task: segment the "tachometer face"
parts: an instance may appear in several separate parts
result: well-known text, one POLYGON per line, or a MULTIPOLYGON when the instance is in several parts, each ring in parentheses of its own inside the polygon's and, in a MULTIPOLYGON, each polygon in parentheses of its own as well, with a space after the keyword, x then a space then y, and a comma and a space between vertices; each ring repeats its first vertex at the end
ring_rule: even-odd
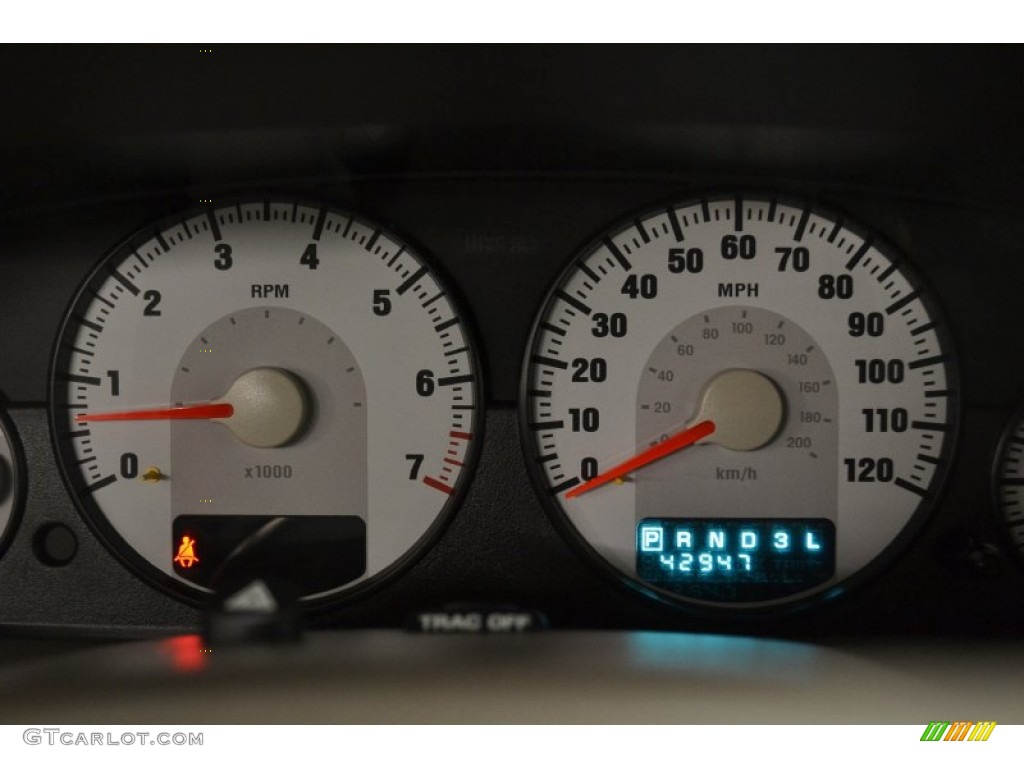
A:
POLYGON ((558 522, 587 552, 643 589, 674 602, 746 609, 789 605, 834 590, 875 564, 913 530, 933 503, 945 472, 956 426, 955 371, 940 319, 923 286, 888 246, 824 212, 767 199, 729 197, 669 206, 610 230, 578 255, 554 286, 536 323, 526 362, 522 408, 523 434, 534 477, 558 522))
POLYGON ((67 479, 88 519, 116 552, 160 584, 186 596, 199 597, 231 574, 274 575, 292 580, 309 602, 356 593, 394 572, 437 533, 467 481, 477 450, 479 392, 475 353, 464 322, 439 276, 408 245, 384 229, 339 210, 280 201, 259 201, 195 210, 138 234, 106 259, 82 288, 66 322, 55 359, 52 418, 57 448, 67 479))

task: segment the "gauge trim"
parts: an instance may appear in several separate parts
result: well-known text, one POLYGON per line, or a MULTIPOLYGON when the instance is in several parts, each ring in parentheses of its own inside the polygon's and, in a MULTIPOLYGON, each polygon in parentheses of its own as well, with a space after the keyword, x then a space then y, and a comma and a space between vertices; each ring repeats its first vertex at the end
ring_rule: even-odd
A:
POLYGON ((989 497, 990 501, 989 512, 997 528, 997 538, 1002 549, 1020 572, 1024 574, 1024 551, 1011 537, 1005 516, 1002 511, 1000 490, 1003 486, 1000 481, 1001 471, 1011 439, 1024 424, 1024 402, 1014 407, 1002 429, 994 452, 990 470, 989 497))
POLYGON ((0 408, 0 437, 6 441, 10 448, 13 465, 11 469, 11 508, 10 515, 4 530, 0 531, 0 559, 7 553, 21 525, 27 493, 26 461, 14 422, 4 408, 0 408))

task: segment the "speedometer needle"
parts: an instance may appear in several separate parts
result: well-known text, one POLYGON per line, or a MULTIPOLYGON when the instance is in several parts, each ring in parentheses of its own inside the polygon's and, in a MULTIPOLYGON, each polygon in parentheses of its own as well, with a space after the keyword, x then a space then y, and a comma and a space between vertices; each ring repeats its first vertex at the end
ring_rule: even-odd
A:
POLYGON ((85 414, 76 414, 75 423, 110 421, 176 420, 194 420, 227 419, 234 415, 234 406, 230 403, 207 403, 203 404, 166 408, 144 409, 116 412, 85 414))
POLYGON ((651 447, 582 484, 570 489, 566 494, 567 499, 574 498, 618 479, 627 474, 690 446, 713 433, 716 429, 714 421, 704 420, 651 447))

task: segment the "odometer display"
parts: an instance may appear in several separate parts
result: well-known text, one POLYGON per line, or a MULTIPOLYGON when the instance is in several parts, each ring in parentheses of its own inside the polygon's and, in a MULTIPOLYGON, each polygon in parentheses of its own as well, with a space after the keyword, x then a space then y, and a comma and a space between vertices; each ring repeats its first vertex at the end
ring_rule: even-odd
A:
POLYGON ((450 291, 423 257, 393 233, 342 210, 282 200, 258 200, 195 209, 140 232, 104 260, 79 293, 66 322, 55 359, 52 424, 65 475, 90 523, 117 554, 161 585, 193 599, 207 593, 232 572, 289 579, 309 601, 352 594, 394 572, 439 531, 465 485, 477 452, 479 385, 472 342, 450 291))
POLYGON ((835 547, 835 526, 831 520, 811 518, 785 519, 664 519, 646 518, 638 526, 637 555, 637 575, 649 583, 669 586, 685 584, 690 595, 723 602, 736 600, 767 599, 814 587, 828 580, 834 572, 835 547))
POLYGON ((956 421, 955 374, 942 323, 921 282, 883 241, 816 207, 767 199, 728 197, 669 206, 611 229, 580 252, 553 287, 536 323, 527 358, 522 407, 524 441, 534 474, 557 521, 584 550, 629 580, 672 601, 745 608, 778 606, 823 593, 863 572, 906 537, 932 505, 946 468, 956 421), (643 526, 654 520, 675 528, 682 519, 704 534, 711 530, 740 534, 738 524, 812 526, 823 557, 788 567, 779 552, 761 551, 763 567, 742 573, 734 569, 743 552, 721 551, 733 568, 728 576, 715 558, 705 574, 679 572, 680 549, 672 575, 641 549, 643 526))

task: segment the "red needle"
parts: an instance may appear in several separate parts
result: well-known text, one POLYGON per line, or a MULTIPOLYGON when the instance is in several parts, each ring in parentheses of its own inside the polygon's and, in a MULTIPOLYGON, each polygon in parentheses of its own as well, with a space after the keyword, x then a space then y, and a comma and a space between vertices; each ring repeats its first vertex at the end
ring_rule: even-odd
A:
POLYGON ((651 463, 692 445, 715 431, 715 423, 706 419, 653 446, 582 484, 574 487, 565 494, 567 499, 574 498, 602 486, 651 463))
POLYGON ((200 420, 229 418, 234 414, 234 407, 229 403, 209 403, 196 405, 106 413, 86 414, 76 414, 75 423, 107 421, 177 420, 200 420))

